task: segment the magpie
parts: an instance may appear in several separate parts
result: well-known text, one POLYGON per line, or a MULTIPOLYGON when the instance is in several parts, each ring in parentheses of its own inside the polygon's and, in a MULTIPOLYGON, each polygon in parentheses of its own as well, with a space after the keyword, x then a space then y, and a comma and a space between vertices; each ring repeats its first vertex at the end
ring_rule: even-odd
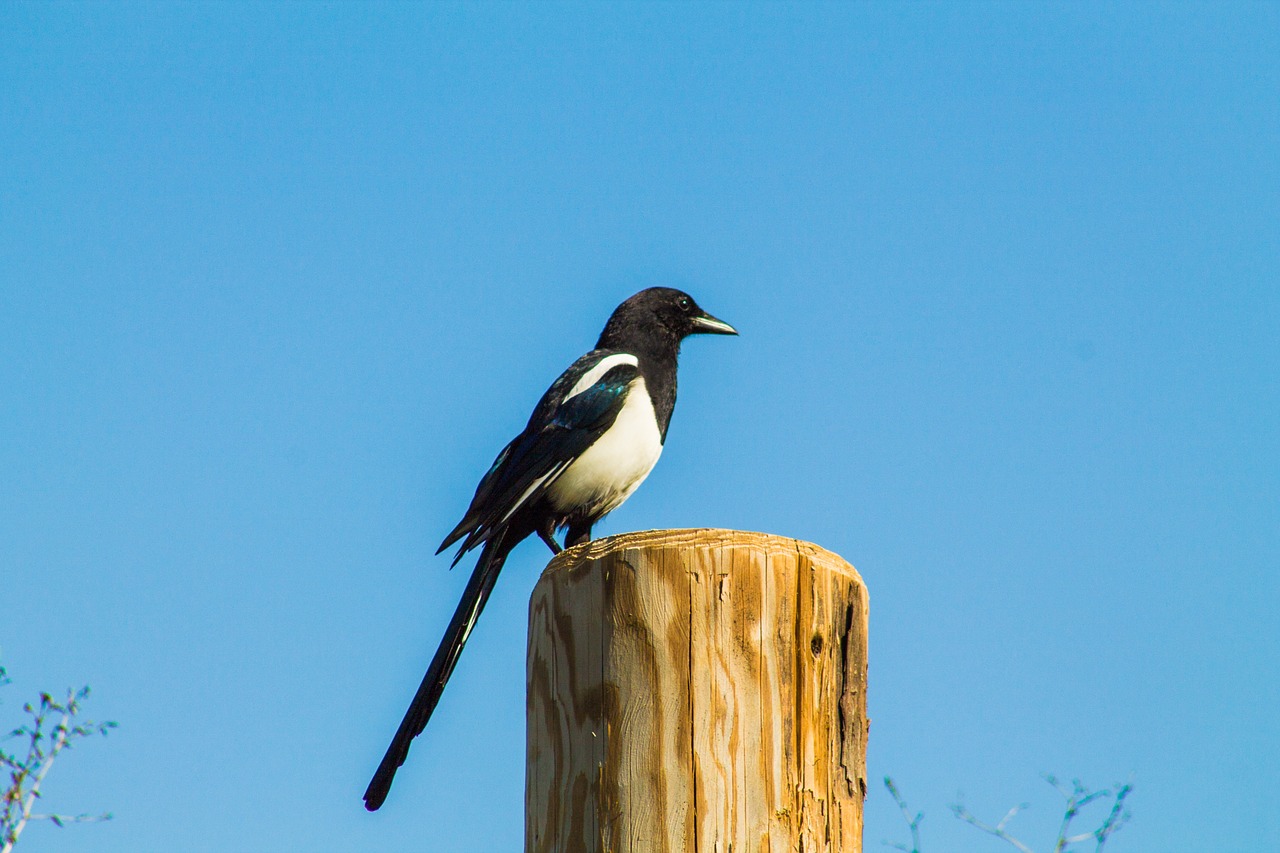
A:
POLYGON ((737 335, 735 328, 703 311, 689 295, 673 288, 653 287, 631 296, 614 310, 593 349, 575 361, 544 393, 523 431, 502 450, 480 482, 464 517, 442 542, 437 555, 461 540, 453 565, 474 548, 481 547, 479 559, 434 658, 365 793, 365 808, 373 812, 383 804, 398 768, 405 762, 411 741, 424 730, 510 550, 534 533, 556 554, 563 550, 554 537, 557 530, 566 529, 565 548, 589 541, 594 524, 625 501, 648 475, 662 451, 676 398, 678 353, 684 338, 697 333, 737 335))

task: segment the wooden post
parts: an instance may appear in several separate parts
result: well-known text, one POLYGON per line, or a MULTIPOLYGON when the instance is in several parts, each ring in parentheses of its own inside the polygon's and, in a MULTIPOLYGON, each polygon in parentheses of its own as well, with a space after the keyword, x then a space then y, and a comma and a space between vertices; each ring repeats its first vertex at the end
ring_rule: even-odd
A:
POLYGON ((757 533, 702 529, 645 532, 608 537, 563 552, 545 570, 531 598, 528 653, 526 853, 794 853, 860 853, 865 780, 868 595, 859 574, 841 558, 810 543, 757 533))

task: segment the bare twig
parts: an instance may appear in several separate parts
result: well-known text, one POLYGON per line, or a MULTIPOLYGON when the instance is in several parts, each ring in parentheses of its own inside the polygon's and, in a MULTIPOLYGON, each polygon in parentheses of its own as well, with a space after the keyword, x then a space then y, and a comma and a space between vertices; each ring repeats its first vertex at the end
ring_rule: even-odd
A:
POLYGON ((903 816, 911 833, 912 845, 909 850, 905 844, 883 841, 882 844, 907 853, 921 853, 920 848, 919 826, 924 817, 923 812, 917 812, 913 818, 905 801, 900 794, 892 778, 885 776, 884 784, 896 803, 903 816))
MULTIPOLYGON (((11 853, 25 827, 31 820, 47 820, 60 827, 68 823, 93 822, 110 819, 110 814, 88 815, 39 814, 32 812, 36 802, 41 796, 41 785, 57 757, 76 740, 107 733, 116 723, 74 722, 81 710, 81 703, 89 696, 89 687, 76 691, 68 691, 65 700, 58 702, 48 693, 41 693, 38 704, 28 703, 23 708, 30 718, 29 722, 11 731, 4 740, 25 739, 25 752, 23 756, 0 749, 0 763, 8 773, 10 783, 0 794, 0 853, 11 853)), ((8 683, 4 671, 0 667, 0 684, 8 683)))
POLYGON ((1130 815, 1124 808, 1124 802, 1133 787, 1129 784, 1118 785, 1114 793, 1109 789, 1091 792, 1077 779, 1073 781, 1070 791, 1053 775, 1045 775, 1046 780, 1056 788, 1066 801, 1063 819, 1053 853, 1064 853, 1070 845, 1094 839, 1096 843, 1095 853, 1100 853, 1108 839, 1129 820, 1130 815), (1106 818, 1098 828, 1091 831, 1074 835, 1070 835, 1070 824, 1084 807, 1096 800, 1111 796, 1114 802, 1106 818))
MULTIPOLYGON (((1065 799, 1065 809, 1052 853, 1067 853, 1070 846, 1092 839, 1096 841, 1095 853, 1101 853, 1108 839, 1128 822, 1131 816, 1124 806, 1125 801, 1132 789, 1132 784, 1117 785, 1114 791, 1110 789, 1089 791, 1077 778, 1069 788, 1053 775, 1043 776, 1065 799), (1071 825, 1083 808, 1096 801, 1110 797, 1114 800, 1107 816, 1098 828, 1085 833, 1071 834, 1071 825)), ((1023 853, 1035 853, 1026 844, 1008 833, 1006 828, 1012 819, 1025 805, 1013 807, 996 826, 983 823, 960 804, 951 806, 956 817, 984 832, 1006 841, 1023 853)))
POLYGON ((1035 853, 1027 845, 1007 832, 1005 828, 1017 813, 1026 808, 1028 804, 1021 804, 1010 809, 997 825, 991 826, 980 821, 961 804, 954 804, 951 808, 956 817, 983 831, 1007 842, 1023 853, 1035 853))
POLYGON ((1114 796, 1113 806, 1104 822, 1093 834, 1097 841, 1095 853, 1100 853, 1110 836, 1121 829, 1131 818, 1131 814, 1124 806, 1125 800, 1132 790, 1132 783, 1125 783, 1118 786, 1114 796))

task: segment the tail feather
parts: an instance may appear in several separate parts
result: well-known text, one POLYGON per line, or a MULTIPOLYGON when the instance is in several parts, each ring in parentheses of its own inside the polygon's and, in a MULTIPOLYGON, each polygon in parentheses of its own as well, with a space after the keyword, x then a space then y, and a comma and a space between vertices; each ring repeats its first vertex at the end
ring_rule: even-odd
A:
MULTIPOLYGON (((446 537, 434 554, 439 555, 465 535, 471 532, 476 525, 477 519, 473 518, 471 513, 468 513, 446 537)), ((459 557, 466 551, 462 548, 457 556, 459 557)))
POLYGON ((438 649, 408 709, 364 795, 365 806, 368 811, 376 811, 384 802, 397 770, 404 763, 412 740, 423 731, 435 708, 474 625, 485 605, 510 548, 502 547, 506 535, 499 535, 487 542, 438 649))

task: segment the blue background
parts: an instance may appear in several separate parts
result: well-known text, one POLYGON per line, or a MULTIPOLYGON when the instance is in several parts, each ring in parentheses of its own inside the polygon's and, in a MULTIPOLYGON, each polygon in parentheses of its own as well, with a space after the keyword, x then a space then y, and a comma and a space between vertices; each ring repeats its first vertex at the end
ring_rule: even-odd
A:
MULTIPOLYGON (((871 779, 892 775, 925 817, 925 853, 1003 849, 946 814, 957 797, 989 820, 1024 800, 1023 839, 1046 850, 1060 811, 1042 770, 1103 785, 1133 777, 1135 819, 1109 851, 1254 851, 1280 847, 1275 777, 1280 764, 1280 345, 1280 15, 1275 4, 616 5, 4 4, 0 12, 0 644, 15 683, 0 692, 6 725, 38 689, 91 683, 90 713, 121 728, 60 761, 46 782, 46 809, 115 812, 107 825, 29 828, 20 849, 38 851, 518 850, 522 841, 525 605, 547 553, 534 541, 516 550, 440 708, 380 814, 365 814, 359 799, 467 579, 431 553, 465 508, 477 480, 553 378, 593 342, 612 307, 641 286, 681 285, 743 335, 688 342, 667 451, 644 487, 596 532, 709 524, 809 538, 847 557, 865 576, 872 594, 871 779)), ((867 800, 867 850, 907 833, 878 783, 867 800)))

